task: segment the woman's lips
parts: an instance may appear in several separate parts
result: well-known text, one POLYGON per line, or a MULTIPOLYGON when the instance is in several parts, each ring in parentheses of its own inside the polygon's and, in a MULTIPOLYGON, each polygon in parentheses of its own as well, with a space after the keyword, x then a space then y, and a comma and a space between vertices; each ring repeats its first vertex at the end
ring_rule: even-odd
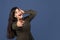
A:
POLYGON ((22 18, 24 16, 22 14, 18 15, 18 16, 22 18))
POLYGON ((18 16, 23 16, 23 14, 19 14, 18 16))

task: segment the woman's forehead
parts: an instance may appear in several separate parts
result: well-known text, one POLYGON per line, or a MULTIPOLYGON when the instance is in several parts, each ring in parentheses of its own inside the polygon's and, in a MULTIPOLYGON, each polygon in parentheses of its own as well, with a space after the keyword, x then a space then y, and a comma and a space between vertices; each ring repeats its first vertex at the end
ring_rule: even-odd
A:
POLYGON ((16 9, 15 11, 20 11, 20 9, 16 9))

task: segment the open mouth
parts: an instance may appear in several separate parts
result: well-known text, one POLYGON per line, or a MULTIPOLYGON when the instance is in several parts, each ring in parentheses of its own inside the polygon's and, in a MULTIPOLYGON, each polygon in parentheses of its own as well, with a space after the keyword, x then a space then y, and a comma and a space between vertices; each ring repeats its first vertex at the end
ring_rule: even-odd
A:
POLYGON ((20 14, 17 16, 22 16, 24 14, 20 14))

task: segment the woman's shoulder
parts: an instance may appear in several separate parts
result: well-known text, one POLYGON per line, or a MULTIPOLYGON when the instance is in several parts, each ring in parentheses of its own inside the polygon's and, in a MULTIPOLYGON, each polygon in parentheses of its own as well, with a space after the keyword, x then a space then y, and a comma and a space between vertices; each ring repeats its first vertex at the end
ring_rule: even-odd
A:
POLYGON ((16 26, 16 22, 13 22, 12 25, 12 27, 16 26))
POLYGON ((15 29, 16 27, 16 22, 13 22, 12 25, 12 29, 15 29))

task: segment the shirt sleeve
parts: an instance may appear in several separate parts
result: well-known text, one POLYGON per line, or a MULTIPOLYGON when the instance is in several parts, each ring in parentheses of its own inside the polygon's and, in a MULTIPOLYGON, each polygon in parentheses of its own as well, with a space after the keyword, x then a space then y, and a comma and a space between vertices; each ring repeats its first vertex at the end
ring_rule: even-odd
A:
POLYGON ((36 11, 32 10, 26 11, 27 15, 28 13, 29 15, 25 17, 26 20, 30 22, 36 15, 36 11))

